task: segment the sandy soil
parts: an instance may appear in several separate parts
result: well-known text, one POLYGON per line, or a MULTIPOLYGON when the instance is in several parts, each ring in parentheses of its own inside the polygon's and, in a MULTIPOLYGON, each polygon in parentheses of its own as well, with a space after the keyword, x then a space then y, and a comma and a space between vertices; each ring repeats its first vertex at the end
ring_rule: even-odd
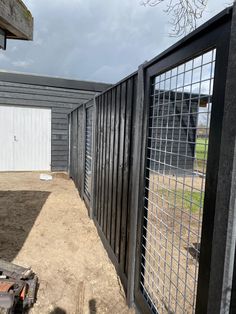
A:
POLYGON ((52 181, 39 181, 39 173, 0 173, 0 258, 25 266, 31 266, 40 278, 40 284, 37 303, 29 313, 36 314, 72 314, 95 313, 135 313, 126 307, 124 293, 114 268, 110 261, 100 240, 93 222, 88 218, 87 211, 76 190, 73 182, 62 175, 55 175, 52 181))

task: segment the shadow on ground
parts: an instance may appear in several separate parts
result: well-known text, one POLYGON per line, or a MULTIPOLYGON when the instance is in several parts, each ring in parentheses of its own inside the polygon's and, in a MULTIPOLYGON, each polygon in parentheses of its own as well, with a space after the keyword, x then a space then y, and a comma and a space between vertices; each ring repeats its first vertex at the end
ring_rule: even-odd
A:
POLYGON ((46 191, 0 191, 0 258, 10 262, 13 260, 21 249, 31 230, 34 224, 36 219, 40 212, 50 193, 46 191))
POLYGON ((96 300, 95 299, 91 299, 89 302, 89 314, 96 314, 97 313, 96 300))
POLYGON ((200 243, 193 243, 192 246, 187 247, 185 248, 190 254, 193 258, 199 262, 200 248, 200 243))
POLYGON ((57 307, 52 311, 51 310, 50 314, 66 314, 67 312, 63 309, 59 307, 57 307))

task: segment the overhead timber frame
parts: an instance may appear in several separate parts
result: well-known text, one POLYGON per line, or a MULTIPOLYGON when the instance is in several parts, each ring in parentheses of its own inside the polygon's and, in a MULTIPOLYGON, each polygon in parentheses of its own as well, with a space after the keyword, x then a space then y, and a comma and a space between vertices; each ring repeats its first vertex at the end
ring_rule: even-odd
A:
POLYGON ((33 40, 33 18, 30 12, 25 5, 21 0, 0 0, 0 48, 6 49, 6 40, 8 39, 33 40))

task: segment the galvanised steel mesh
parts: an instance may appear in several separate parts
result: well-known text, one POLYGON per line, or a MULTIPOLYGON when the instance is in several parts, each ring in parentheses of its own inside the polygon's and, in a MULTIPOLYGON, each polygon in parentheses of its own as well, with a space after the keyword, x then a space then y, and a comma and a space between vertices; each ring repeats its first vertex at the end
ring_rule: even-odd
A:
POLYGON ((147 300, 153 313, 194 313, 195 309, 199 262, 202 219, 204 197, 206 168, 210 119, 211 112, 215 59, 216 51, 212 50, 155 77, 152 88, 152 101, 149 112, 149 121, 145 194, 145 204, 142 243, 141 276, 140 284, 143 295, 147 300))

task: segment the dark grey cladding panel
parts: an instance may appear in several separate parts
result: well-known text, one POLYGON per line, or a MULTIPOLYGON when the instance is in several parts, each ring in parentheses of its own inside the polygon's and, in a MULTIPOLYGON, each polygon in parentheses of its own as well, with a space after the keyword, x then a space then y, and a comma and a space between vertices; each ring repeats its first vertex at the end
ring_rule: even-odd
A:
POLYGON ((53 111, 52 113, 52 117, 56 119, 60 119, 65 118, 64 114, 66 113, 64 112, 57 112, 53 111))
POLYGON ((56 129, 59 130, 57 129, 63 130, 67 130, 68 128, 68 122, 67 124, 53 123, 52 124, 52 129, 56 129))
MULTIPOLYGON (((13 98, 14 95, 12 95, 12 98, 5 97, 1 97, 0 100, 0 104, 5 105, 10 105, 17 106, 15 105, 21 106, 40 107, 51 107, 49 108, 57 107, 61 108, 68 107, 66 108, 72 110, 82 102, 78 101, 78 104, 72 104, 68 101, 67 103, 63 102, 55 102, 45 101, 41 101, 40 96, 39 94, 39 100, 29 99, 23 99, 13 98)), ((88 100, 90 99, 89 97, 88 100)))
MULTIPOLYGON (((196 137, 198 107, 198 102, 188 100, 179 102, 175 102, 174 97, 165 100, 168 106, 158 105, 159 103, 157 98, 152 110, 152 127, 150 130, 149 141, 148 146, 152 149, 150 155, 150 169, 158 171, 162 170, 166 172, 175 173, 181 169, 184 170, 194 171, 194 161, 196 137), (174 102, 170 102, 172 98, 174 102)), ((185 95, 186 99, 189 99, 189 95, 185 95)))
POLYGON ((57 156, 53 156, 53 160, 54 162, 61 161, 67 161, 68 160, 68 156, 66 155, 55 155, 57 156))
POLYGON ((104 91, 105 90, 112 85, 110 84, 96 82, 82 81, 62 78, 58 78, 43 76, 32 75, 15 73, 10 73, 0 72, 0 81, 11 82, 23 84, 37 85, 41 86, 61 88, 67 89, 71 89, 89 91, 95 92, 95 93, 104 91))
POLYGON ((56 139, 58 140, 54 140, 54 144, 55 146, 59 146, 68 145, 68 140, 67 139, 65 140, 60 140, 56 139))
POLYGON ((69 145, 68 118, 68 114, 76 108, 94 97, 94 95, 110 87, 111 85, 101 83, 87 82, 54 78, 30 75, 26 75, 0 72, 0 105, 26 106, 35 107, 50 108, 52 111, 52 136, 51 140, 52 146, 52 150, 51 163, 52 171, 68 171, 68 151, 69 145))
POLYGON ((57 151, 53 151, 51 152, 52 156, 65 156, 66 155, 67 156, 68 155, 66 151, 62 150, 62 151, 55 150, 57 151))
POLYGON ((63 113, 63 115, 66 111, 67 112, 67 116, 72 110, 74 110, 68 107, 65 108, 53 107, 52 114, 55 113, 63 113))
POLYGON ((38 101, 40 95, 40 101, 44 102, 48 102, 55 103, 53 102, 60 103, 69 103, 73 104, 78 105, 78 102, 83 103, 92 97, 91 94, 86 95, 86 94, 79 98, 79 94, 77 94, 78 98, 72 97, 67 97, 67 95, 59 95, 55 96, 49 95, 43 95, 43 93, 38 94, 36 90, 35 93, 26 93, 25 89, 24 92, 10 92, 12 91, 6 92, 0 91, 0 97, 3 98, 13 98, 25 100, 29 100, 38 101))
POLYGON ((54 123, 67 124, 68 123, 68 119, 63 116, 64 117, 58 118, 53 116, 54 123))
POLYGON ((58 171, 56 172, 61 171, 68 171, 64 169, 66 168, 64 166, 62 167, 57 165, 53 166, 55 165, 52 165, 51 170, 54 171, 58 171))
POLYGON ((69 130, 68 129, 66 130, 52 130, 52 135, 61 135, 59 134, 64 135, 68 135, 69 130))
POLYGON ((67 140, 67 135, 65 134, 54 134, 56 135, 52 135, 52 140, 67 140))
POLYGON ((56 97, 61 96, 59 97, 64 97, 72 99, 75 98, 82 99, 86 99, 89 94, 92 96, 94 95, 94 92, 86 91, 71 90, 67 90, 59 88, 51 88, 43 86, 35 86, 27 84, 12 83, 4 82, 0 81, 0 83, 1 89, 3 93, 9 93, 7 92, 14 93, 14 94, 21 93, 25 90, 27 94, 35 94, 35 92, 40 95, 45 96, 56 97))

